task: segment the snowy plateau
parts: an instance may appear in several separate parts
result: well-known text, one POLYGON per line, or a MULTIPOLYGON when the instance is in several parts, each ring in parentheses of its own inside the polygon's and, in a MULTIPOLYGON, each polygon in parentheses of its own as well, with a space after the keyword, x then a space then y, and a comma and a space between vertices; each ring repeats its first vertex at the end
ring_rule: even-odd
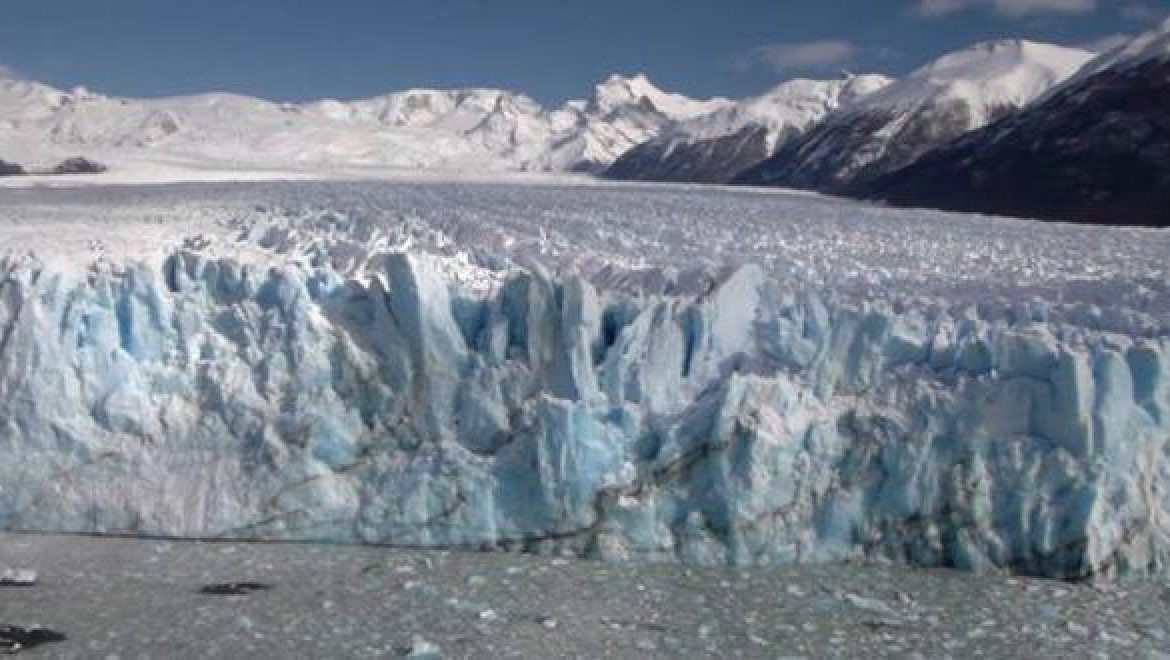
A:
POLYGON ((880 207, 784 191, 601 183, 585 179, 573 182, 298 182, 0 190, 0 525, 3 529, 245 539, 291 539, 522 550, 593 557, 721 564, 774 564, 870 558, 1075 579, 1165 573, 1170 557, 1170 235, 1153 230, 1083 227, 880 207))

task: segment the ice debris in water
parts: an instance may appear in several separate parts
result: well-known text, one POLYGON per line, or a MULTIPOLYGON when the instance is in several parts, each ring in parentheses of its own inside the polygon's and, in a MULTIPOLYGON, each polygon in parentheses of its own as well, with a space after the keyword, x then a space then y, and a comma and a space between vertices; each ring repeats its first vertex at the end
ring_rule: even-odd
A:
POLYGON ((426 640, 422 636, 415 635, 410 645, 403 655, 409 658, 413 658, 421 660, 442 660, 443 656, 439 646, 426 640))
POLYGON ((32 570, 22 569, 5 569, 0 572, 0 587, 11 586, 21 587, 34 586, 37 582, 38 577, 36 572, 32 570))

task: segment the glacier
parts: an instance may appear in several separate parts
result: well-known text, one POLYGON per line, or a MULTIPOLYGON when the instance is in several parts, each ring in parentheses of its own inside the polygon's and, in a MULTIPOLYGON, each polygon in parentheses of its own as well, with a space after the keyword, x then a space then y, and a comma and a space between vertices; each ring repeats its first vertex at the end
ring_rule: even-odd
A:
POLYGON ((589 557, 723 564, 769 564, 874 559, 1075 579, 1164 573, 1170 556, 1170 352, 1165 233, 1103 229, 1094 243, 1083 228, 937 213, 896 211, 795 193, 587 184, 578 187, 432 184, 274 184, 6 192, 0 210, 0 529, 209 538, 317 540, 566 553, 589 557), (98 255, 79 268, 69 241, 92 243, 116 225, 145 245, 135 257, 98 255), (80 214, 89 234, 70 236, 80 214))

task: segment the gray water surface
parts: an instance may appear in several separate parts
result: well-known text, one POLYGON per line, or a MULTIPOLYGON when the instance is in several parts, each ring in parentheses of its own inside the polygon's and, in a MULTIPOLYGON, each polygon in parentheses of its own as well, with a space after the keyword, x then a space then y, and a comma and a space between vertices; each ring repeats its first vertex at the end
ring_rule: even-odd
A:
POLYGON ((34 588, 0 588, 0 625, 43 626, 66 634, 67 640, 20 653, 20 657, 107 658, 249 657, 254 658, 398 657, 435 650, 448 658, 574 658, 988 657, 1170 657, 1170 585, 1158 582, 1093 586, 1001 576, 915 570, 887 565, 836 565, 738 569, 692 568, 661 564, 606 563, 505 554, 485 554, 328 545, 209 543, 0 534, 0 567, 35 568, 41 580, 34 588), (238 596, 203 594, 202 587, 231 582, 255 582, 269 587, 238 596))

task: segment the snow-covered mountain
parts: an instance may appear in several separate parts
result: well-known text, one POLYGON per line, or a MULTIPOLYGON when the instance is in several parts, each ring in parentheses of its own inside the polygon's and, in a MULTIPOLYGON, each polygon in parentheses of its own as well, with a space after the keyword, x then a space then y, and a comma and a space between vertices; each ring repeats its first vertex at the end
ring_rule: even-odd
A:
POLYGON ((892 80, 881 75, 863 75, 832 81, 799 79, 787 82, 760 96, 718 109, 714 112, 672 125, 658 137, 627 151, 607 170, 606 175, 618 179, 705 182, 722 183, 774 153, 778 147, 798 137, 839 106, 848 105, 888 85, 892 80))
POLYGON ((182 162, 209 167, 255 167, 388 166, 416 168, 594 170, 604 168, 629 147, 656 136, 664 125, 712 112, 731 103, 723 100, 697 101, 661 91, 643 76, 614 76, 598 86, 590 101, 575 101, 550 111, 523 94, 493 89, 443 90, 411 90, 364 100, 346 102, 329 100, 300 104, 278 103, 226 93, 146 100, 112 98, 81 89, 65 92, 34 82, 0 79, 0 156, 22 164, 43 167, 70 155, 84 154, 115 163, 141 160, 182 162))
POLYGON ((917 205, 1096 223, 1170 226, 1170 75, 1170 19, 1164 25, 1089 63, 1083 70, 1024 111, 972 134, 927 156, 911 166, 875 181, 861 192, 902 205, 917 205))
POLYGON ((1101 54, 1085 65, 1072 77, 1067 82, 1068 86, 1076 85, 1097 74, 1109 71, 1120 72, 1132 69, 1152 62, 1163 61, 1170 58, 1170 18, 1166 18, 1159 24, 1150 30, 1101 54))
POLYGON ((742 174, 737 180, 746 183, 769 184, 835 191, 910 164, 923 154, 962 135, 1018 110, 1067 78, 1093 57, 1088 51, 1019 40, 1008 40, 983 43, 943 56, 901 80, 834 113, 801 138, 782 147, 773 157, 742 174))
POLYGON ((541 169, 564 170, 602 171, 630 148, 654 138, 666 127, 676 122, 694 119, 733 105, 731 101, 724 99, 698 101, 659 90, 645 76, 639 75, 632 78, 613 76, 596 87, 592 100, 585 104, 571 102, 559 111, 561 121, 569 124, 567 130, 560 131, 552 146, 539 162, 541 169))

